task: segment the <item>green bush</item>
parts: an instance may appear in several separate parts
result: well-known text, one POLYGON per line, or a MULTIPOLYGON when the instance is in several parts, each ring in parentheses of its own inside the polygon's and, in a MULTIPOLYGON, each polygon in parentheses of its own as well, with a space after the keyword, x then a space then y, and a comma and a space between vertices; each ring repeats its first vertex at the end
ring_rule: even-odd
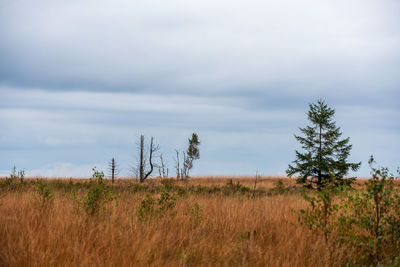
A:
POLYGON ((327 245, 328 249, 332 255, 335 244, 335 241, 333 240, 331 235, 334 230, 336 226, 335 221, 335 217, 339 207, 335 202, 335 197, 340 193, 346 190, 348 188, 345 186, 338 186, 332 182, 335 178, 333 172, 330 181, 324 180, 326 184, 322 186, 323 189, 314 193, 313 195, 304 194, 304 199, 310 204, 311 208, 304 209, 300 210, 300 214, 299 221, 303 224, 310 228, 313 232, 321 234, 324 236, 325 244, 327 245))
POLYGON ((222 191, 224 195, 228 195, 239 194, 243 195, 248 192, 250 192, 250 188, 243 185, 238 181, 235 184, 231 178, 226 184, 226 185, 223 186, 222 191))
POLYGON ((8 179, 15 180, 19 180, 21 184, 22 183, 24 182, 25 175, 25 171, 23 170, 19 170, 17 173, 16 168, 16 166, 14 166, 11 175, 10 173, 10 178, 8 179))
POLYGON ((175 180, 167 178, 161 180, 161 184, 166 188, 164 189, 171 190, 175 187, 175 180))
MULTIPOLYGON (((373 167, 374 161, 372 155, 369 162, 372 172, 372 178, 367 181, 365 189, 348 194, 339 207, 342 212, 338 216, 338 222, 339 241, 343 244, 348 245, 353 255, 357 255, 357 263, 378 265, 379 264, 393 264, 392 260, 396 258, 400 253, 400 192, 399 187, 394 184, 394 175, 390 174, 388 168, 377 168, 373 167)), ((351 260, 349 264, 355 264, 351 260)))
MULTIPOLYGON (((310 191, 306 188, 302 186, 296 185, 286 185, 282 179, 277 179, 279 180, 274 181, 274 187, 270 189, 267 191, 267 195, 271 196, 274 195, 293 194, 304 194, 310 191)), ((263 192, 260 190, 259 190, 259 191, 263 192)))
POLYGON ((44 207, 53 202, 54 196, 53 192, 50 187, 46 184, 41 181, 43 180, 38 179, 37 182, 36 190, 37 196, 36 194, 35 198, 37 202, 42 207, 44 207))
POLYGON ((155 217, 159 217, 168 214, 173 216, 175 213, 171 212, 176 205, 176 196, 170 192, 170 190, 166 189, 162 191, 160 196, 156 202, 153 198, 148 192, 142 200, 140 204, 136 209, 137 217, 141 220, 146 220, 155 217))
POLYGON ((104 181, 104 173, 101 171, 97 171, 95 167, 93 169, 93 174, 89 184, 89 188, 86 196, 83 197, 80 201, 82 204, 85 211, 88 215, 96 215, 101 211, 105 211, 106 207, 106 204, 116 199, 116 195, 114 195, 104 181))
POLYGON ((159 212, 162 213, 166 211, 170 210, 175 207, 176 203, 176 199, 175 195, 171 194, 170 195, 170 190, 166 189, 162 192, 161 191, 161 195, 158 200, 159 208, 159 212))
POLYGON ((155 207, 155 202, 153 198, 152 198, 150 194, 146 194, 144 198, 142 200, 140 204, 136 209, 136 213, 138 217, 140 220, 144 220, 149 218, 155 215, 155 210, 154 205, 155 207))
POLYGON ((387 168, 375 168, 372 155, 369 162, 372 172, 372 178, 367 181, 365 187, 357 190, 350 187, 339 187, 334 183, 334 179, 320 191, 312 196, 305 196, 311 207, 300 211, 300 221, 315 232, 323 234, 331 256, 335 253, 336 248, 345 248, 344 260, 343 265, 371 266, 386 265, 393 266, 399 263, 400 247, 400 187, 394 183, 394 175, 390 174, 387 168))
POLYGON ((26 171, 22 170, 17 171, 15 166, 14 166, 10 175, 10 177, 6 177, 3 185, 6 190, 12 190, 12 191, 16 190, 20 190, 24 184, 25 172, 26 171))

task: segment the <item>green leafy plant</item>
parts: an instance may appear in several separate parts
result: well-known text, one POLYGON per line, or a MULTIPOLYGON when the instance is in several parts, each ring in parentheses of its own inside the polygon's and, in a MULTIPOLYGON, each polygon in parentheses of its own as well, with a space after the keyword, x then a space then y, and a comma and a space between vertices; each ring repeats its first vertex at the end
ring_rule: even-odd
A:
POLYGON ((334 181, 337 180, 333 172, 329 180, 323 180, 326 184, 322 186, 322 190, 316 192, 312 195, 304 194, 304 199, 310 204, 311 208, 304 209, 300 210, 300 214, 299 221, 309 227, 313 232, 320 233, 324 236, 325 243, 329 250, 331 255, 332 255, 335 243, 331 237, 332 231, 336 228, 335 220, 335 216, 339 208, 338 204, 334 202, 335 198, 338 194, 346 189, 345 187, 336 185, 334 181))
POLYGON ((161 183, 164 187, 164 188, 168 190, 172 190, 175 186, 176 182, 172 179, 163 179, 162 178, 161 183))
POLYGON ((155 215, 155 201, 150 194, 146 194, 144 198, 142 200, 140 204, 136 209, 136 213, 138 217, 140 220, 144 220, 149 218, 155 215))
POLYGON ((85 211, 88 215, 93 215, 97 214, 101 211, 105 211, 105 205, 110 202, 116 199, 116 195, 114 195, 104 181, 104 174, 102 171, 98 171, 95 166, 92 170, 93 170, 93 174, 90 182, 90 186, 86 196, 80 201, 82 204, 85 211))
POLYGON ((400 192, 398 187, 394 182, 394 175, 390 174, 388 169, 383 167, 379 168, 374 167, 375 159, 371 156, 369 163, 371 168, 372 178, 367 181, 365 190, 357 191, 348 195, 342 202, 340 208, 343 211, 338 218, 338 226, 339 238, 342 243, 352 248, 352 253, 358 256, 359 260, 364 264, 372 264, 376 266, 382 263, 387 264, 391 264, 391 260, 395 258, 400 252, 400 192))
POLYGON ((161 194, 159 198, 158 197, 159 211, 161 213, 168 211, 175 207, 176 203, 176 199, 175 195, 171 194, 170 191, 171 190, 165 189, 161 194))
POLYGON ((222 191, 225 195, 237 194, 242 195, 243 195, 246 193, 251 191, 250 188, 243 185, 238 181, 235 183, 234 184, 233 179, 231 179, 223 186, 222 191))
POLYGON ((286 193, 289 189, 289 187, 285 185, 285 184, 282 179, 278 179, 277 181, 274 181, 274 186, 270 191, 271 194, 282 194, 286 193))
POLYGON ((36 191, 37 195, 35 197, 36 200, 42 208, 48 205, 53 202, 54 196, 53 192, 51 189, 48 185, 42 182, 42 180, 38 179, 37 182, 36 191))
POLYGON ((162 216, 166 214, 174 215, 174 213, 169 213, 176 205, 176 196, 169 191, 168 189, 164 189, 161 193, 160 197, 156 200, 149 194, 147 193, 140 203, 136 209, 136 214, 140 220, 147 220, 158 216, 162 216))
POLYGON ((11 172, 10 177, 6 177, 5 180, 5 185, 7 188, 15 190, 15 189, 20 188, 22 187, 18 186, 18 180, 20 185, 24 184, 25 172, 24 170, 20 170, 18 171, 16 170, 16 166, 14 166, 11 172))
POLYGON ((367 181, 364 188, 356 189, 345 186, 341 187, 336 183, 334 174, 332 174, 332 180, 323 185, 319 191, 310 196, 306 195, 304 197, 311 207, 300 211, 299 220, 314 232, 323 235, 331 256, 334 254, 336 248, 345 248, 343 265, 350 265, 374 266, 383 265, 396 265, 400 251, 400 192, 399 187, 394 181, 394 176, 390 174, 387 168, 375 168, 372 155, 369 161, 371 169, 372 178, 367 181))

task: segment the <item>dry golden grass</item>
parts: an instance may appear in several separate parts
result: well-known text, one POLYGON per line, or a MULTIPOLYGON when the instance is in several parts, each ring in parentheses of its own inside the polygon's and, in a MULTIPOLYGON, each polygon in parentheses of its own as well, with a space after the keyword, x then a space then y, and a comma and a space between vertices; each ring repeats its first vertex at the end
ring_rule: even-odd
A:
MULTIPOLYGON (((55 189, 53 204, 43 208, 34 201, 35 188, 33 186, 19 192, 9 191, 1 191, 0 196, 0 265, 5 266, 292 266, 328 266, 328 252, 321 237, 311 234, 308 228, 300 225, 297 221, 297 214, 292 211, 307 207, 300 193, 251 198, 249 194, 226 196, 219 194, 188 194, 178 198, 176 207, 166 214, 145 220, 139 220, 136 214, 136 208, 144 196, 145 192, 118 191, 118 199, 108 206, 107 212, 100 216, 90 217, 77 207, 69 192, 55 189), (196 202, 203 209, 196 218, 190 211, 196 202)), ((227 178, 191 178, 188 184, 219 185, 226 184, 227 178)), ((274 187, 274 178, 262 177, 257 187, 266 189, 274 187)), ((254 178, 237 178, 241 182, 252 189, 254 178)), ((122 186, 133 182, 122 179, 117 181, 117 185, 122 186)), ((285 184, 293 184, 293 180, 285 179, 285 184)))

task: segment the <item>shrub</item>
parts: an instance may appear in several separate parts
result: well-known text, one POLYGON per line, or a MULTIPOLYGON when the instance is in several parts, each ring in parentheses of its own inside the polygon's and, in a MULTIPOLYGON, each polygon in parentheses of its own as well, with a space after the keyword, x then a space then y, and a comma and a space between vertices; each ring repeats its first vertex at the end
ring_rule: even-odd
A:
POLYGON ((38 178, 37 182, 36 191, 37 195, 35 197, 36 200, 42 208, 53 202, 54 195, 51 189, 48 185, 44 183, 40 180, 38 178))
MULTIPOLYGON (((338 204, 335 204, 334 201, 335 196, 346 189, 345 184, 344 187, 336 185, 330 181, 327 181, 326 185, 322 187, 323 189, 310 196, 311 195, 304 194, 304 199, 310 204, 311 208, 304 209, 300 210, 300 214, 299 221, 309 227, 313 232, 323 234, 325 242, 331 255, 332 255, 335 244, 335 240, 332 240, 331 235, 334 230, 336 226, 335 221, 335 215, 339 208, 338 204)), ((335 180, 335 176, 332 172, 331 180, 335 180)))
POLYGON ((340 242, 350 247, 353 253, 362 264, 392 264, 391 260, 395 259, 400 252, 400 190, 394 183, 394 175, 390 174, 387 168, 376 168, 372 166, 375 162, 372 155, 369 161, 372 172, 372 177, 366 184, 366 188, 361 191, 356 191, 352 194, 348 194, 341 204, 340 208, 342 211, 338 218, 338 229, 340 242))
POLYGON ((188 191, 184 188, 179 186, 177 186, 176 185, 175 190, 178 196, 182 196, 186 194, 187 192, 188 191))
POLYGON ((274 183, 274 188, 273 188, 278 194, 282 194, 286 192, 287 190, 286 186, 285 185, 282 180, 283 179, 280 179, 275 182, 274 183))
POLYGON ((387 168, 373 168, 374 160, 372 155, 369 162, 372 172, 372 178, 367 181, 365 188, 358 190, 353 190, 349 187, 340 188, 331 181, 313 196, 304 196, 312 207, 305 210, 301 210, 299 219, 312 230, 323 235, 331 255, 337 247, 344 247, 346 252, 343 265, 360 265, 365 266, 394 265, 398 264, 400 249, 400 188, 394 184, 394 176, 390 174, 387 168), (342 194, 340 203, 334 200, 337 194, 342 194))
POLYGON ((14 166, 10 175, 10 177, 6 177, 4 183, 5 188, 7 189, 14 190, 21 189, 21 185, 23 185, 24 184, 25 172, 26 171, 22 170, 17 171, 15 166, 14 166))
POLYGON ((172 190, 175 185, 175 181, 172 179, 163 179, 162 178, 161 183, 166 189, 171 190, 172 190))
POLYGON ((161 195, 158 200, 159 208, 159 212, 162 213, 167 211, 170 210, 175 207, 176 203, 176 199, 175 195, 171 195, 170 192, 170 190, 166 189, 162 192, 161 191, 161 195))
POLYGON ((250 188, 243 185, 238 181, 235 184, 231 178, 222 189, 222 191, 225 195, 238 194, 244 194, 251 191, 250 188))
POLYGON ((221 188, 216 186, 209 187, 207 186, 203 186, 199 184, 200 185, 193 186, 195 185, 191 185, 188 187, 188 191, 191 192, 199 194, 207 194, 219 192, 221 191, 221 188))
MULTIPOLYGON (((274 187, 270 189, 267 191, 267 195, 271 196, 273 195, 292 194, 304 194, 310 191, 306 188, 302 186, 296 185, 286 185, 281 178, 276 181, 274 181, 274 187)), ((260 189, 258 190, 262 192, 260 189)))
POLYGON ((90 182, 90 186, 86 196, 80 201, 82 204, 85 211, 88 215, 93 215, 97 214, 101 211, 105 211, 106 207, 104 206, 108 203, 116 199, 116 197, 111 191, 109 187, 105 184, 104 179, 104 173, 101 171, 97 171, 94 166, 92 178, 90 182))
MULTIPOLYGON (((172 210, 176 205, 176 196, 169 191, 168 189, 164 189, 161 193, 160 197, 155 201, 153 197, 148 193, 145 196, 142 200, 140 204, 136 209, 136 214, 140 220, 146 220, 156 216, 162 216, 166 214, 172 210)), ((174 213, 169 213, 170 215, 174 215, 174 213)))
POLYGON ((136 213, 139 219, 142 220, 147 219, 155 214, 155 207, 154 209, 155 202, 153 198, 152 198, 150 194, 146 194, 144 198, 142 200, 140 204, 136 209, 136 213))

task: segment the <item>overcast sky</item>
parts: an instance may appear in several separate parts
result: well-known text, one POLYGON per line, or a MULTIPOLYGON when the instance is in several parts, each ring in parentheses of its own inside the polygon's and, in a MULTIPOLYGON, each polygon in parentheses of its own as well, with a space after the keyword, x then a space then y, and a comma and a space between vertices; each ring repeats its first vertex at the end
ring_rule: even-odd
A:
POLYGON ((400 26, 400 0, 245 0, 147 1, 59 0, 0 0, 0 174, 8 174, 14 165, 32 175, 57 176, 89 176, 93 165, 105 170, 107 161, 115 157, 121 168, 121 175, 128 175, 130 166, 135 162, 137 137, 142 133, 149 138, 153 135, 173 173, 174 149, 186 150, 188 136, 193 132, 199 133, 201 159, 194 163, 193 175, 254 175, 257 169, 262 174, 283 175, 288 165, 295 157, 294 149, 300 149, 293 136, 299 133, 298 128, 307 125, 308 104, 321 98, 336 111, 335 118, 345 137, 349 136, 353 145, 351 161, 363 161, 357 176, 369 176, 367 161, 372 153, 379 164, 394 169, 400 165, 400 26))

